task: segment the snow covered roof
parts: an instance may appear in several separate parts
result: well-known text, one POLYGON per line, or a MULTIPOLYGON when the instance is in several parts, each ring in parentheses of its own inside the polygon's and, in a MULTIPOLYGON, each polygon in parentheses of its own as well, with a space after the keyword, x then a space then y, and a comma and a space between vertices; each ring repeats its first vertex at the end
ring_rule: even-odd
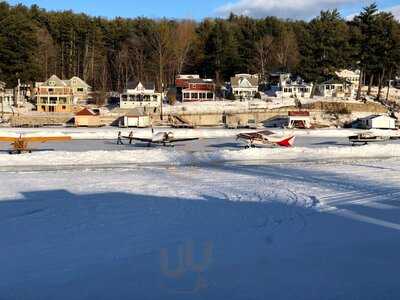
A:
POLYGON ((147 90, 154 90, 155 88, 155 83, 153 82, 142 82, 138 80, 134 80, 127 83, 127 89, 137 89, 138 87, 142 87, 147 90))
POLYGON ((234 77, 231 77, 231 86, 234 87, 258 87, 258 76, 255 76, 247 74, 239 74, 234 77))
POLYGON ((81 110, 74 115, 79 116, 95 116, 100 115, 94 111, 93 110, 88 108, 85 108, 81 110))
POLYGON ((360 119, 363 120, 370 120, 374 119, 379 118, 394 119, 395 121, 395 118, 385 115, 382 115, 375 114, 368 116, 360 119))
POLYGON ((342 85, 346 84, 350 84, 352 83, 344 79, 340 78, 332 78, 328 80, 321 83, 321 85, 328 85, 328 84, 332 85, 337 84, 335 85, 344 84, 342 85))

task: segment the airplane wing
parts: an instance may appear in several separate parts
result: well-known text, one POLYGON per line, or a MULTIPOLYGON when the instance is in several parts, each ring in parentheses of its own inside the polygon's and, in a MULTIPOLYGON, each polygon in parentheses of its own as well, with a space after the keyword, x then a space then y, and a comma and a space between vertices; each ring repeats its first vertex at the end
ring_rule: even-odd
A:
POLYGON ((16 137, 0 137, 0 142, 3 142, 12 143, 14 142, 19 139, 16 137))
POLYGON ((36 143, 55 142, 70 141, 72 138, 69 136, 51 136, 47 137, 25 137, 19 138, 22 140, 26 142, 36 143))
POLYGON ((129 139, 137 141, 145 142, 149 142, 150 143, 154 141, 150 138, 143 138, 135 137, 123 136, 123 138, 129 139))
POLYGON ((180 138, 176 139, 173 139, 168 142, 170 142, 175 143, 173 142, 177 142, 190 141, 199 140, 199 138, 180 138))

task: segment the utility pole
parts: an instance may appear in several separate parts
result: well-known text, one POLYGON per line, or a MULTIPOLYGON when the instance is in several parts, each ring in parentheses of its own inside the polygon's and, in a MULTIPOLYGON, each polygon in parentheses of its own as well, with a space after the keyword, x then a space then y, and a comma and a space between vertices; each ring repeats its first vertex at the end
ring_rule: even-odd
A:
POLYGON ((160 120, 163 121, 163 105, 164 89, 164 85, 165 84, 161 83, 161 98, 160 113, 160 120))
POLYGON ((1 120, 3 120, 4 116, 4 94, 1 98, 0 96, 1 104, 1 120))

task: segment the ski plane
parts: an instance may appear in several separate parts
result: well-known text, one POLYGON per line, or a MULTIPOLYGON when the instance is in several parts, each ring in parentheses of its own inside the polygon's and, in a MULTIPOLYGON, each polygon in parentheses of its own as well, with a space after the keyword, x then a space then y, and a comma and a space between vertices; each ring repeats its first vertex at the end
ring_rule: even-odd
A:
POLYGON ((149 138, 136 137, 131 134, 128 136, 122 136, 123 138, 128 139, 131 144, 133 140, 134 141, 137 141, 147 143, 149 147, 153 144, 156 144, 164 146, 175 146, 172 144, 179 142, 192 141, 200 139, 198 138, 175 138, 173 132, 159 132, 155 133, 153 128, 152 130, 152 136, 153 137, 149 138))
POLYGON ((295 139, 294 135, 283 137, 276 137, 274 132, 266 130, 264 131, 245 133, 241 133, 237 135, 237 140, 241 141, 246 143, 246 148, 254 148, 258 145, 263 146, 272 146, 289 147, 293 147, 295 139))
POLYGON ((359 145, 367 145, 368 143, 385 142, 389 140, 390 140, 390 136, 384 136, 374 135, 373 133, 369 132, 364 132, 356 135, 350 136, 349 137, 349 142, 354 146, 358 144, 359 145))
POLYGON ((0 137, 0 144, 1 142, 10 143, 13 149, 9 150, 9 154, 15 154, 30 153, 33 151, 40 151, 37 149, 33 149, 28 147, 29 143, 38 143, 55 142, 59 142, 70 141, 72 138, 69 136, 46 136, 30 137, 26 137, 21 135, 18 137, 0 137))

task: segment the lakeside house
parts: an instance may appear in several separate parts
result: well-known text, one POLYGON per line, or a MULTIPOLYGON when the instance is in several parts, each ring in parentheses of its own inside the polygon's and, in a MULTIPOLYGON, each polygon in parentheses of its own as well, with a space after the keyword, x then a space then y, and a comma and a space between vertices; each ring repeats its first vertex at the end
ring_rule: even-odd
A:
POLYGON ((202 101, 211 101, 215 100, 215 82, 211 79, 201 79, 199 75, 178 75, 176 78, 175 83, 177 90, 177 99, 183 102, 202 101))
POLYGON ((73 111, 75 105, 80 104, 88 99, 91 87, 78 77, 75 76, 68 80, 61 80, 57 75, 52 75, 49 79, 44 82, 35 82, 34 101, 38 112, 59 112, 68 113, 73 111))
POLYGON ((72 112, 73 108, 73 99, 72 88, 65 82, 55 75, 52 75, 49 79, 44 82, 36 82, 35 87, 34 103, 35 103, 38 112, 72 112))
POLYGON ((161 93, 157 93, 155 90, 155 84, 152 82, 143 82, 136 80, 128 83, 126 88, 120 97, 120 108, 125 109, 133 109, 138 107, 157 108, 161 106, 162 96, 161 98, 161 93))
POLYGON ((337 77, 350 83, 354 86, 355 89, 357 89, 359 84, 360 74, 360 70, 354 70, 356 71, 346 69, 342 69, 342 70, 335 72, 335 73, 337 77))
POLYGON ((354 97, 355 93, 356 90, 354 85, 350 82, 346 80, 338 78, 333 78, 321 83, 316 86, 316 95, 327 98, 350 98, 354 97))
POLYGON ((15 99, 14 90, 12 89, 7 89, 6 87, 6 83, 0 81, 0 114, 3 115, 3 113, 7 112, 11 112, 13 111, 12 107, 14 104, 15 99))
POLYGON ((250 74, 237 74, 233 77, 231 77, 229 90, 236 100, 248 100, 253 99, 258 91, 259 87, 259 78, 257 74, 252 75, 250 74))
POLYGON ((360 124, 362 128, 369 129, 396 129, 396 119, 388 116, 386 115, 370 115, 370 116, 363 118, 360 119, 360 124))
POLYGON ((311 95, 313 84, 306 83, 300 76, 295 77, 290 73, 283 73, 279 72, 277 73, 270 73, 269 78, 270 89, 269 91, 273 96, 281 98, 309 98, 311 95))
POLYGON ((73 103, 76 104, 86 105, 91 98, 90 94, 91 94, 92 90, 91 86, 86 83, 85 81, 80 78, 76 76, 75 76, 68 80, 64 80, 64 81, 67 85, 71 87, 73 96, 73 103))

